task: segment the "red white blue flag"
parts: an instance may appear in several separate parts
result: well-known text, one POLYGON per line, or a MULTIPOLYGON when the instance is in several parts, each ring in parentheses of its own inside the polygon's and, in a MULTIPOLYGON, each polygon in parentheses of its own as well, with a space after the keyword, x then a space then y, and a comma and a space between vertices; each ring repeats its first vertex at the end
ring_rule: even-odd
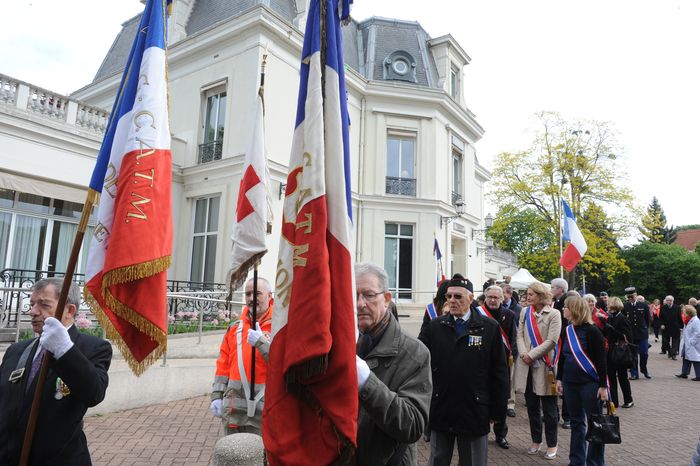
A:
POLYGON ((96 224, 87 260, 85 298, 111 340, 116 343, 133 372, 139 375, 165 352, 167 343, 166 298, 166 271, 171 262, 172 235, 171 188, 171 160, 166 63, 166 0, 148 0, 117 93, 110 120, 90 183, 90 192, 100 193, 96 224))
POLYGON ((577 225, 575 217, 571 209, 566 201, 562 200, 562 206, 564 214, 562 225, 562 239, 569 242, 560 259, 560 265, 569 272, 572 271, 584 255, 587 249, 587 245, 581 232, 577 225))
POLYGON ((442 263, 442 256, 437 238, 434 238, 433 254, 436 259, 436 283, 438 286, 445 278, 442 263))
POLYGON ((263 416, 263 437, 269 464, 302 466, 338 463, 343 464, 352 457, 356 443, 358 396, 355 355, 356 333, 351 205, 349 142, 349 125, 343 64, 343 51, 340 21, 349 18, 350 0, 311 0, 309 8, 301 60, 299 98, 287 182, 275 288, 277 307, 273 316, 273 335, 266 383, 265 406, 263 416))

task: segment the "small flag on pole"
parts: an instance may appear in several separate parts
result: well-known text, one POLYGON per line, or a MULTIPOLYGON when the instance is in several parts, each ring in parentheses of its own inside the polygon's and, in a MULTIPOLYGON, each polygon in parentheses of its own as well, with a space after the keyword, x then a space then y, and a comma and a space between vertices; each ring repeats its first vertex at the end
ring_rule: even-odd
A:
POLYGON ((166 271, 171 262, 172 235, 171 190, 171 159, 166 61, 166 0, 148 0, 124 72, 90 184, 90 189, 100 194, 97 218, 87 263, 85 297, 109 338, 115 342, 132 371, 139 376, 165 352, 167 342, 166 271))
POLYGON ((264 108, 262 90, 257 95, 256 107, 252 139, 246 153, 239 189, 233 230, 231 238, 233 242, 231 266, 228 283, 231 292, 243 285, 249 270, 267 252, 266 241, 266 234, 271 231, 272 217, 271 200, 269 188, 269 176, 265 151, 264 132, 264 108))
POLYGON ((442 264, 442 256, 437 238, 434 239, 433 254, 436 258, 436 284, 439 285, 441 281, 445 280, 445 277, 442 264))
POLYGON ((350 0, 311 0, 303 45, 298 106, 283 210, 282 231, 275 289, 278 307, 273 315, 273 336, 266 382, 265 406, 263 416, 263 438, 270 465, 314 466, 324 464, 348 464, 354 452, 357 432, 358 392, 355 354, 356 334, 350 177, 349 133, 340 20, 348 18, 350 0))
POLYGON ((572 271, 584 255, 587 249, 587 245, 583 236, 577 225, 575 217, 569 205, 562 198, 562 205, 564 213, 562 225, 563 230, 562 235, 562 239, 569 242, 560 259, 560 265, 568 272, 572 271))

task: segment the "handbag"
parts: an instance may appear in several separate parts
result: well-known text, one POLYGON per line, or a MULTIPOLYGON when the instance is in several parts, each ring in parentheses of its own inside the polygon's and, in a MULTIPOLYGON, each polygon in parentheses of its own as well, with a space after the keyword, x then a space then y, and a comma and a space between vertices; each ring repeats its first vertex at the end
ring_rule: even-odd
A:
POLYGON ((602 414, 593 413, 588 418, 588 430, 586 434, 586 440, 593 443, 612 444, 621 444, 619 417, 614 415, 614 408, 611 402, 607 401, 607 414, 602 414))
POLYGON ((610 362, 615 366, 621 368, 628 369, 634 367, 634 357, 630 345, 627 340, 626 336, 624 336, 624 343, 619 343, 614 346, 610 351, 610 362))

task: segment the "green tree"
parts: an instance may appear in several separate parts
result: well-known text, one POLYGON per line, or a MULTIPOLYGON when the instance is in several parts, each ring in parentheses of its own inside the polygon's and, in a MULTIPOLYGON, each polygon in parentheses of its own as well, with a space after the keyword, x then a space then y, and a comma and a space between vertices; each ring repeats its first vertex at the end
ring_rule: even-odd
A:
POLYGON ((632 197, 629 190, 618 189, 627 183, 619 155, 621 151, 615 132, 609 123, 587 120, 566 121, 559 114, 543 112, 537 115, 541 128, 534 136, 531 146, 526 150, 514 153, 502 153, 497 157, 493 173, 491 198, 500 209, 490 233, 496 245, 517 255, 520 266, 528 268, 538 279, 547 280, 559 275, 559 239, 561 199, 567 200, 579 221, 579 226, 588 244, 588 250, 577 268, 578 272, 567 277, 579 288, 583 274, 599 289, 606 289, 619 275, 627 272, 626 265, 619 255, 618 236, 623 229, 633 224, 632 219, 623 217, 614 222, 605 215, 605 206, 628 207, 628 211, 633 212, 632 197))
POLYGON ((654 243, 663 243, 670 244, 675 241, 677 234, 677 229, 667 225, 667 220, 664 211, 656 197, 653 197, 651 204, 648 205, 646 211, 641 220, 641 224, 638 228, 642 236, 642 241, 648 241, 654 243))
POLYGON ((700 275, 700 255, 690 252, 679 246, 645 241, 621 252, 631 271, 625 277, 625 281, 619 281, 615 291, 622 294, 624 286, 632 284, 648 299, 658 298, 662 299, 667 295, 672 295, 676 298, 676 302, 686 302, 689 297, 697 296, 700 291, 700 283, 698 279, 700 275))
POLYGON ((526 150, 514 153, 504 152, 497 157, 493 173, 491 198, 500 209, 507 205, 516 210, 533 209, 556 233, 560 211, 560 199, 567 200, 577 218, 589 203, 593 202, 602 206, 612 205, 633 208, 630 190, 618 189, 627 183, 626 171, 622 169, 620 158, 621 149, 614 131, 609 123, 590 120, 565 120, 557 113, 542 112, 536 115, 542 128, 535 133, 531 146, 526 150))

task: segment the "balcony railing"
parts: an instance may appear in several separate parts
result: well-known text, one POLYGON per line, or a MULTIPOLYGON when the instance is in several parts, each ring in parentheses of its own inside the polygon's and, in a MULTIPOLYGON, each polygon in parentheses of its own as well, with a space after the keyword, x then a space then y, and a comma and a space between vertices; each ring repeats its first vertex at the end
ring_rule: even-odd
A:
POLYGON ((222 156, 222 140, 204 143, 199 145, 198 158, 198 164, 206 163, 217 160, 221 160, 222 156))
POLYGON ((391 194, 398 195, 409 196, 416 197, 416 179, 412 178, 406 178, 392 177, 386 176, 386 194, 391 194))
POLYGON ((90 106, 62 95, 4 75, 0 73, 0 111, 19 111, 36 118, 47 120, 70 126, 88 130, 100 136, 104 133, 109 119, 109 113, 99 108, 90 106))

